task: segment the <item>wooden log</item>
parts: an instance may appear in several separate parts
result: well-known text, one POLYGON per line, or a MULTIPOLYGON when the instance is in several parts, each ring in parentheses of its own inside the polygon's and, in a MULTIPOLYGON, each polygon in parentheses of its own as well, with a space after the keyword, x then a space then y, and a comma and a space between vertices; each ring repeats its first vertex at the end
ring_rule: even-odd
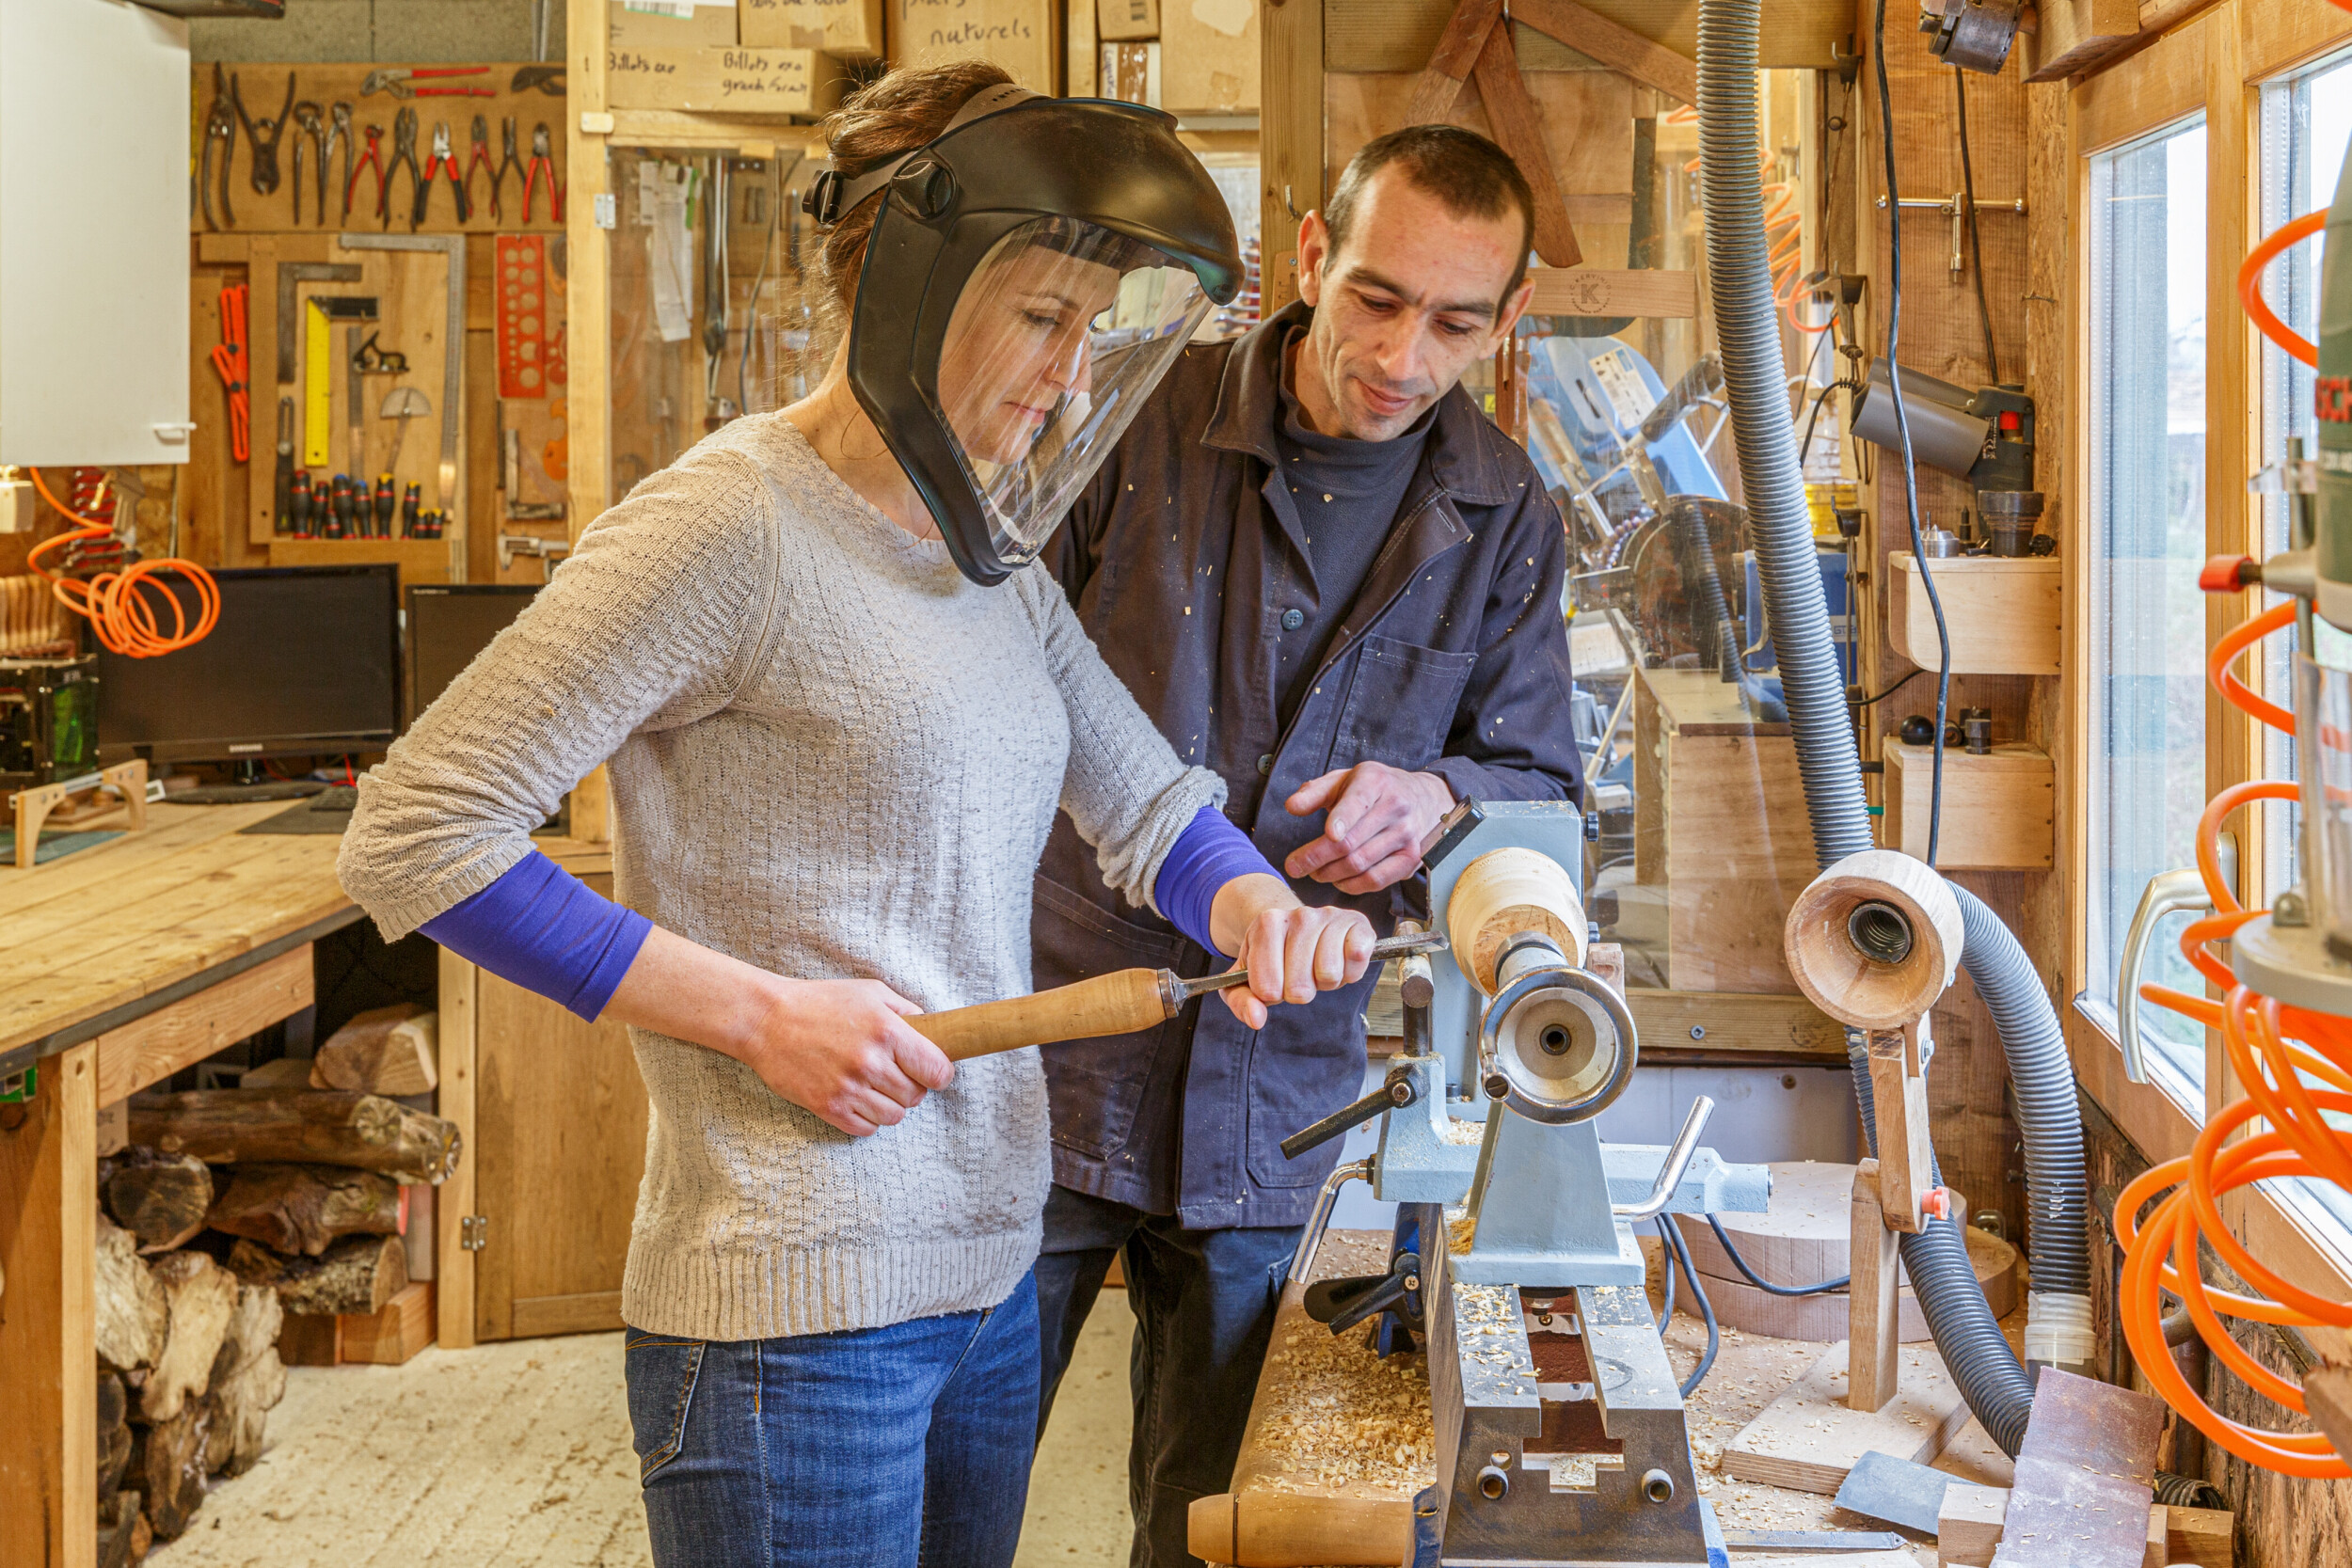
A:
POLYGON ((260 1162, 320 1163, 380 1171, 405 1184, 439 1184, 454 1167, 460 1150, 456 1129, 446 1120, 371 1094, 264 1089, 201 1091, 134 1099, 131 1111, 132 1137, 169 1152, 185 1152, 212 1164, 260 1162))
POLYGON ((168 1307, 163 1288, 138 1256, 135 1237, 98 1215, 94 1289, 96 1354, 108 1365, 124 1371, 152 1366, 163 1350, 168 1324, 168 1307))
POLYGON ((244 1282, 274 1287, 285 1312, 292 1314, 371 1314, 380 1311, 407 1283, 404 1250, 397 1237, 356 1236, 342 1240, 317 1258, 287 1258, 241 1238, 231 1250, 229 1268, 244 1282))
POLYGON ((318 1049, 310 1069, 310 1083, 313 1087, 394 1096, 426 1093, 437 1086, 437 1014, 417 1004, 401 1004, 362 1013, 344 1025, 318 1049))
POLYGON ((99 1372, 96 1420, 97 1456, 97 1497, 110 1500, 117 1491, 132 1454, 133 1437, 129 1422, 128 1393, 119 1375, 110 1369, 99 1372))
POLYGON ((183 1533, 202 1501, 207 1472, 204 1467, 212 1416, 211 1407, 200 1399, 188 1400, 174 1417, 140 1428, 131 1471, 144 1498, 144 1513, 157 1540, 172 1541, 183 1533))
POLYGON ((135 1143, 114 1161, 101 1189, 111 1217, 136 1237, 142 1253, 165 1253, 181 1246, 205 1227, 205 1215, 214 1199, 211 1172, 202 1161, 185 1154, 169 1153, 135 1143))
POLYGON ((156 1259, 152 1269, 170 1307, 167 1338, 143 1388, 140 1406, 143 1418, 152 1422, 168 1421, 203 1394, 238 1305, 238 1281, 203 1253, 176 1252, 156 1259))
POLYGON ((247 1070, 239 1080, 238 1087, 247 1089, 271 1088, 306 1088, 311 1086, 312 1062, 306 1058, 281 1057, 247 1070))
POLYGON ((213 1413, 207 1446, 206 1469, 212 1473, 238 1476, 252 1468, 262 1452, 267 1414, 283 1399, 287 1385, 286 1370, 273 1345, 263 1344, 254 1361, 218 1382, 209 1399, 213 1413))
POLYGON ((379 1173, 332 1165, 262 1164, 237 1166, 204 1221, 212 1229, 255 1241, 281 1253, 318 1257, 334 1241, 351 1234, 394 1234, 400 1230, 400 1183, 379 1173))
POLYGON ((144 1518, 142 1495, 136 1490, 126 1489, 106 1493, 98 1516, 98 1535, 95 1560, 97 1568, 131 1568, 144 1558, 151 1544, 151 1528, 144 1518))
POLYGON ((283 1309, 274 1287, 240 1283, 237 1305, 214 1365, 211 1385, 215 1387, 274 1351, 283 1328, 283 1309))

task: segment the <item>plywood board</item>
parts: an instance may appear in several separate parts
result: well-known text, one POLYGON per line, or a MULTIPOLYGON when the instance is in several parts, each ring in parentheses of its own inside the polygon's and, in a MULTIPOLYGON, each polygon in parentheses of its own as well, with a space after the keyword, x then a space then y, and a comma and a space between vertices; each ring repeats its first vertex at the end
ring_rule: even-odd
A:
POLYGON ((311 1005, 313 998, 312 948, 307 943, 98 1037, 98 1103, 108 1106, 311 1005))
POLYGON ((1876 1449, 1916 1464, 1931 1464, 1969 1418, 1969 1411, 1934 1349, 1907 1345, 1897 1353, 1899 1389, 1893 1400, 1877 1412, 1855 1412, 1845 1404, 1848 1348, 1842 1341, 1832 1348, 1724 1448, 1723 1470, 1736 1479, 1833 1496, 1861 1453, 1876 1449))

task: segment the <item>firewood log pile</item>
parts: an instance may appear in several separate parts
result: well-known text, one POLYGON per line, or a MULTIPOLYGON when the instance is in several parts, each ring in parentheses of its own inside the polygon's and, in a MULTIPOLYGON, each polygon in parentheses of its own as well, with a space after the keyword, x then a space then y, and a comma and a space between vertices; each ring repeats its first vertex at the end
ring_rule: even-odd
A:
MULTIPOLYGON (((180 1537, 200 1507, 210 1477, 241 1475, 261 1457, 267 1414, 285 1394, 287 1375, 277 1346, 286 1314, 376 1313, 406 1285, 404 1186, 437 1184, 453 1171, 461 1151, 453 1124, 358 1087, 314 1088, 282 1082, 273 1086, 134 1096, 128 1106, 130 1147, 99 1162, 96 1283, 99 1568, 138 1563, 154 1543, 180 1537)), ((383 1050, 370 1047, 398 1093, 416 1093, 414 1052, 383 1050)), ((341 1084, 365 1084, 367 1070, 337 1070, 341 1084)))

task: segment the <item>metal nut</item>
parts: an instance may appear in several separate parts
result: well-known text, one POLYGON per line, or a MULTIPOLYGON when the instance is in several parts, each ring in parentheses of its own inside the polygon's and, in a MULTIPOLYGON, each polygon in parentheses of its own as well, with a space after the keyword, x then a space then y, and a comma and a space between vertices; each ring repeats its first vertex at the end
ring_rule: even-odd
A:
POLYGON ((1672 1477, 1662 1469, 1652 1468, 1642 1477, 1641 1486, 1644 1495, 1651 1503, 1663 1504, 1673 1499, 1676 1488, 1672 1477))

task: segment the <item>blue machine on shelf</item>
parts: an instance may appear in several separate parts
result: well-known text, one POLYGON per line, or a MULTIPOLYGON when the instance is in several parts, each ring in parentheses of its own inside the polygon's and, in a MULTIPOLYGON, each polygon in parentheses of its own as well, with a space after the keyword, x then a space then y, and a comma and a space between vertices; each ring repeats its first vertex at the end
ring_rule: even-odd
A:
POLYGON ((1673 1147, 1604 1145, 1593 1120, 1628 1086, 1639 1056, 1636 1026, 1616 980, 1593 948, 1576 885, 1585 828, 1571 804, 1463 802, 1444 820, 1424 854, 1433 916, 1450 946, 1405 974, 1406 1048, 1378 1091, 1286 1142, 1291 1157, 1376 1115, 1382 1121, 1375 1153, 1334 1171, 1301 1240, 1292 1277, 1306 1278, 1342 1184, 1359 1179, 1399 1207, 1388 1275, 1311 1286, 1307 1308, 1340 1330, 1381 1313, 1375 1333, 1386 1349, 1409 1330, 1425 1338, 1438 1439, 1437 1484, 1417 1501, 1422 1559, 1525 1564, 1724 1564, 1727 1560, 1710 1506, 1698 1494, 1682 1399, 1644 1291, 1645 1263, 1631 1227, 1668 1212, 1764 1212, 1772 1187, 1766 1166, 1727 1164, 1697 1145, 1712 1102, 1696 1100, 1673 1147))

